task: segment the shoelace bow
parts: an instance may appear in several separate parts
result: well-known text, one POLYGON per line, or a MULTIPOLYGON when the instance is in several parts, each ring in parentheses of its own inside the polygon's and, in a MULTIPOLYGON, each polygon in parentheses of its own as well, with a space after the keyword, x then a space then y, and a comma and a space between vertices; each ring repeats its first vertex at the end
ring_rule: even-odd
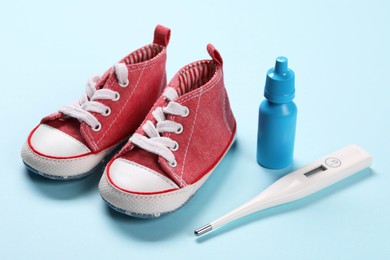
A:
MULTIPOLYGON (((108 116, 111 112, 110 107, 106 106, 99 102, 99 100, 111 100, 115 101, 119 100, 119 93, 109 89, 101 89, 97 90, 96 85, 100 78, 99 76, 93 76, 88 80, 86 88, 86 94, 80 98, 73 104, 62 107, 59 111, 60 112, 67 116, 72 117, 84 122, 88 125, 95 131, 99 131, 101 128, 101 124, 95 116, 90 113, 92 112, 99 113, 104 116, 108 116)), ((128 77, 128 70, 125 63, 116 63, 113 68, 120 86, 125 87, 129 84, 128 77)))
POLYGON ((183 126, 175 121, 167 120, 165 114, 180 116, 185 117, 189 114, 189 110, 190 109, 174 101, 178 98, 177 92, 171 87, 167 87, 162 95, 170 102, 164 107, 158 107, 151 113, 157 122, 155 126, 149 119, 142 127, 147 136, 136 133, 130 138, 131 142, 140 148, 163 157, 174 168, 177 164, 174 155, 172 151, 176 151, 179 147, 178 143, 170 138, 161 136, 162 133, 169 132, 180 134, 183 130, 183 126))

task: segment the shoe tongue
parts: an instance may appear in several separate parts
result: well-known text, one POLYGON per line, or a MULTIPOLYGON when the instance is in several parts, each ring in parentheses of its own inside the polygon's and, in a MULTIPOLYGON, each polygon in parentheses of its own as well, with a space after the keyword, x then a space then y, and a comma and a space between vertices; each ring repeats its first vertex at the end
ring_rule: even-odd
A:
POLYGON ((185 94, 180 87, 180 83, 178 77, 176 76, 168 83, 166 88, 170 88, 169 87, 175 90, 178 96, 179 97, 184 94, 185 94))
POLYGON ((96 89, 100 89, 104 88, 105 85, 108 79, 113 72, 113 69, 111 68, 107 70, 100 78, 97 82, 96 85, 96 89))

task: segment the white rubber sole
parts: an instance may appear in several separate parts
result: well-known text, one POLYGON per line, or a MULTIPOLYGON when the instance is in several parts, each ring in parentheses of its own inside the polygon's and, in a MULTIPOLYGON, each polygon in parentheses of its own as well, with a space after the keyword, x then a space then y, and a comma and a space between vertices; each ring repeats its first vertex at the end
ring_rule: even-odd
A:
POLYGON ((99 189, 102 197, 110 207, 119 212, 130 216, 142 218, 152 218, 159 217, 174 211, 183 206, 197 191, 205 182, 222 160, 230 149, 236 138, 234 138, 223 155, 213 168, 197 182, 180 189, 175 190, 162 193, 150 194, 139 194, 129 193, 119 189, 112 185, 108 180, 106 170, 104 173, 99 183, 99 189))
POLYGON ((27 168, 31 171, 42 176, 52 179, 61 180, 80 179, 100 170, 104 167, 105 163, 113 154, 120 145, 121 143, 110 147, 98 153, 67 159, 46 157, 38 154, 33 151, 26 141, 22 148, 21 153, 22 159, 27 168))

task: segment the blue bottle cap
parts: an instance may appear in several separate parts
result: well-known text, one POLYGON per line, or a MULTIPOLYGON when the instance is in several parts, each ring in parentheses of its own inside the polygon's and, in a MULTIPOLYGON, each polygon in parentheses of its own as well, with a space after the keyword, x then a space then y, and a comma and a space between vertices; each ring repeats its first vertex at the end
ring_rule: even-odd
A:
POLYGON ((288 58, 281 56, 276 59, 275 67, 268 70, 266 80, 264 94, 265 98, 271 102, 278 103, 284 103, 292 101, 295 96, 295 76, 294 71, 288 68, 288 58))

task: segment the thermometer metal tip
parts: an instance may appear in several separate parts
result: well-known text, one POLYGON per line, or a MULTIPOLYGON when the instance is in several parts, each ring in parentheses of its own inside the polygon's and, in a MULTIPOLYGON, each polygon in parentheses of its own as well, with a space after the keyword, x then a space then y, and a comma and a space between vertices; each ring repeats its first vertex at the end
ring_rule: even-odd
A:
POLYGON ((194 233, 196 236, 200 236, 212 230, 212 226, 209 224, 208 224, 204 226, 195 230, 194 233))

